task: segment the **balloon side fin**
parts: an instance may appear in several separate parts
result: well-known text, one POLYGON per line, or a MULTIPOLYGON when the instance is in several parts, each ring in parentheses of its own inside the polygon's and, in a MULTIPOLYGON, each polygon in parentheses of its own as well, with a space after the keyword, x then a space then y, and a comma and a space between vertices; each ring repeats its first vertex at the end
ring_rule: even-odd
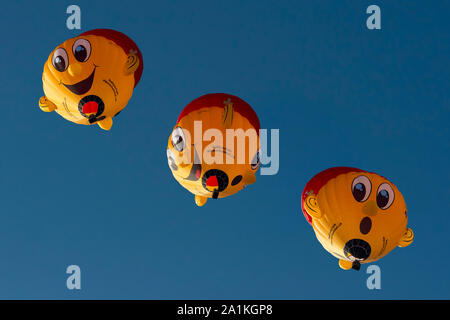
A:
POLYGON ((341 269, 345 270, 349 270, 352 269, 353 265, 354 264, 350 261, 341 259, 339 261, 339 265, 341 269))
POLYGON ((129 53, 127 59, 126 64, 124 70, 125 75, 127 75, 134 74, 134 73, 138 68, 140 64, 140 62, 139 58, 136 54, 132 53, 129 53))
POLYGON ((98 122, 98 125, 104 130, 110 130, 113 124, 113 121, 111 117, 106 117, 106 118, 98 122))
POLYGON ((413 241, 414 237, 414 233, 413 233, 412 229, 408 228, 407 229, 400 240, 398 244, 399 247, 406 247, 410 245, 413 241))
POLYGON ((317 199, 314 195, 310 194, 312 195, 308 195, 304 201, 304 207, 307 212, 312 218, 316 219, 320 219, 322 216, 322 214, 318 204, 317 199))
POLYGON ((203 197, 198 195, 195 195, 195 202, 197 205, 198 206, 203 206, 207 201, 207 197, 203 197))
POLYGON ((47 112, 51 112, 57 109, 56 105, 45 97, 46 96, 42 96, 39 100, 39 106, 42 111, 47 112))

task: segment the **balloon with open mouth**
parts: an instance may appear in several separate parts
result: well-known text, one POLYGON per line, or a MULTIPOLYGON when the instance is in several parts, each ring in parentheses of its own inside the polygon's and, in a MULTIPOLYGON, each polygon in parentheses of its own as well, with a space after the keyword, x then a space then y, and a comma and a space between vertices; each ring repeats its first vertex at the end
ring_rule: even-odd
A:
POLYGON ((338 259, 341 268, 347 270, 352 268, 359 271, 361 263, 369 263, 380 259, 397 247, 406 247, 412 243, 414 236, 413 231, 407 227, 407 208, 403 196, 392 182, 377 174, 350 167, 334 167, 323 171, 314 176, 306 185, 302 194, 301 203, 303 214, 313 228, 317 238, 324 248, 338 259))
POLYGON ((55 111, 64 118, 74 123, 87 125, 98 124, 103 130, 108 130, 112 127, 113 119, 127 104, 132 95, 134 88, 139 81, 143 71, 143 60, 141 52, 132 39, 120 32, 108 29, 95 29, 86 32, 77 37, 69 39, 57 47, 50 55, 45 64, 42 79, 45 96, 40 98, 39 105, 42 110, 48 112, 55 111))
POLYGON ((182 111, 168 140, 167 153, 169 167, 176 180, 185 188, 195 195, 195 201, 198 206, 204 205, 208 198, 223 198, 236 193, 256 181, 255 173, 259 167, 259 135, 260 123, 255 111, 244 101, 238 97, 229 94, 217 93, 202 96, 189 103, 182 111))

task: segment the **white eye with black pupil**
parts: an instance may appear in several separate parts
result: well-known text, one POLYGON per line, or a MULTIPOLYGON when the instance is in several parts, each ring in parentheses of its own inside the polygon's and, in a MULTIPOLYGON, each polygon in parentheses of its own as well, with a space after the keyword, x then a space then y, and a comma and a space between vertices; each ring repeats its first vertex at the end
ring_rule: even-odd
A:
POLYGON ((52 64, 56 70, 60 72, 64 72, 67 69, 69 62, 68 56, 66 50, 62 48, 58 48, 54 53, 52 59, 52 64))
POLYGON ((355 200, 359 202, 363 202, 367 200, 371 192, 371 183, 369 179, 365 176, 361 175, 354 179, 352 183, 352 193, 355 200))
POLYGON ((389 208, 392 204, 394 200, 395 195, 394 194, 393 188, 387 183, 382 183, 378 188, 377 195, 376 199, 377 205, 380 209, 385 210, 389 208))
POLYGON ((185 149, 186 145, 185 137, 183 132, 182 128, 178 127, 176 128, 175 128, 172 134, 171 141, 173 146, 178 152, 182 152, 185 149))
POLYGON ((171 150, 167 149, 167 155, 168 163, 169 167, 173 170, 178 170, 178 167, 175 162, 174 157, 174 156, 171 150))
POLYGON ((89 41, 84 39, 79 39, 77 40, 76 40, 72 47, 73 53, 76 59, 80 62, 84 62, 88 60, 90 56, 91 52, 91 46, 89 41))

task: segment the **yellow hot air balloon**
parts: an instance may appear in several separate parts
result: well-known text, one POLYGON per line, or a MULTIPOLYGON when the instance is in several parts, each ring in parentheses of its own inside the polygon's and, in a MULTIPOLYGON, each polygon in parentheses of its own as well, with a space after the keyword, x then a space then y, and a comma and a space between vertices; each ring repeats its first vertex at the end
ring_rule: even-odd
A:
POLYGON ((48 112, 55 111, 64 118, 72 122, 85 125, 98 124, 102 129, 109 130, 113 123, 113 119, 127 104, 132 95, 134 89, 141 77, 143 69, 143 60, 141 52, 135 43, 123 33, 108 29, 95 29, 84 33, 77 37, 69 39, 57 47, 50 55, 45 64, 42 79, 45 96, 40 98, 39 105, 42 110, 48 112))
POLYGON ((194 100, 183 109, 168 141, 167 152, 168 163, 174 177, 181 185, 195 195, 195 201, 198 206, 204 205, 208 198, 223 198, 236 193, 256 181, 255 173, 259 167, 259 120, 254 110, 244 101, 238 97, 228 94, 216 93, 202 96, 194 100))
POLYGON ((317 238, 324 248, 338 259, 340 267, 346 270, 353 268, 359 270, 361 264, 375 261, 382 258, 396 247, 406 247, 412 243, 414 236, 413 231, 407 227, 407 208, 403 196, 394 184, 380 175, 355 168, 343 167, 335 167, 323 171, 314 176, 307 184, 303 191, 301 203, 304 216, 312 226, 317 238))

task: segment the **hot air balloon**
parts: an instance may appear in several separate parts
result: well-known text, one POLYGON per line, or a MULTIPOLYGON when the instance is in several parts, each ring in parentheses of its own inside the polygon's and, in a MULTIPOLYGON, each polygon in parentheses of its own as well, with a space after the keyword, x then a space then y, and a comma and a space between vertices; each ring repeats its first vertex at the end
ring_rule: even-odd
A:
POLYGON ((259 135, 260 123, 255 111, 244 101, 238 97, 228 94, 216 93, 202 96, 189 103, 182 111, 176 123, 168 140, 167 155, 169 167, 176 180, 185 188, 195 195, 195 201, 198 206, 204 205, 208 198, 223 198, 234 194, 256 181, 255 173, 259 167, 260 156, 259 147, 259 135))
POLYGON ((50 55, 45 64, 42 79, 45 96, 39 98, 39 105, 42 110, 48 112, 55 111, 64 118, 72 122, 85 125, 98 124, 102 129, 109 130, 113 124, 113 120, 127 104, 132 95, 134 88, 140 80, 143 70, 143 60, 141 52, 135 43, 126 35, 118 31, 107 29, 96 29, 86 32, 77 37, 69 39, 57 47, 50 55))
POLYGON ((323 171, 314 176, 306 185, 303 191, 301 199, 301 205, 304 216, 313 228, 316 236, 324 249, 339 259, 340 268, 347 270, 352 268, 358 270, 361 264, 375 261, 381 259, 396 247, 406 247, 412 243, 414 236, 413 231, 407 227, 407 208, 403 196, 394 184, 385 178, 375 173, 364 171, 360 169, 347 167, 334 167, 323 171))

